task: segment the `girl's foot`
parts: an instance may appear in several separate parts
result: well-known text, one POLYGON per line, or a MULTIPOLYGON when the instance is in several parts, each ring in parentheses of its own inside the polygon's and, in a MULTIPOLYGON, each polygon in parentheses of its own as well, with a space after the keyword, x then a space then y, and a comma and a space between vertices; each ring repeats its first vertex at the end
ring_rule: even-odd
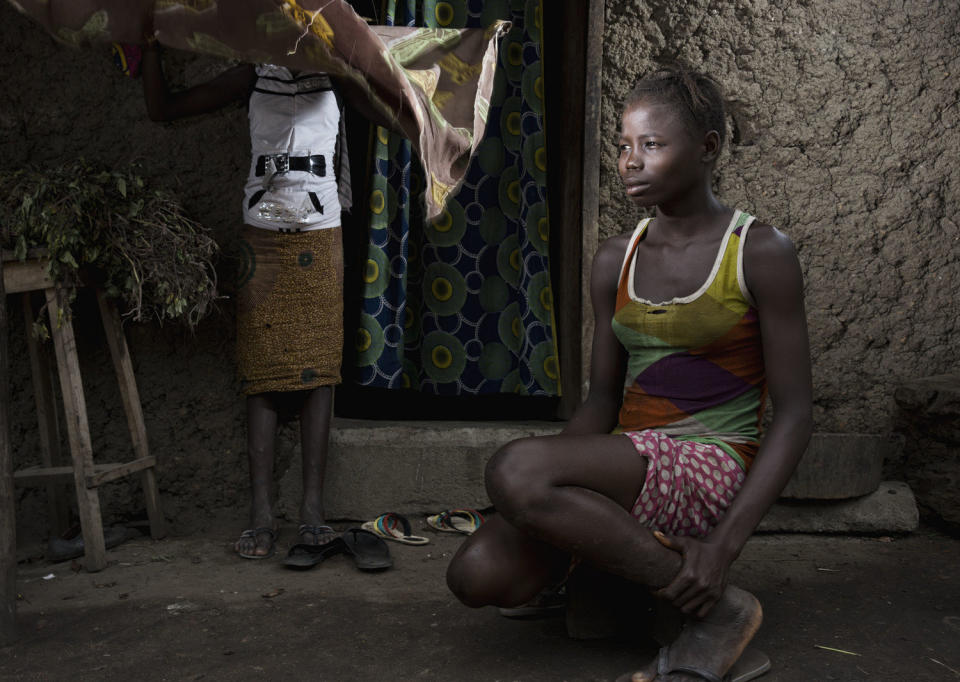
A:
POLYGON ((729 584, 721 599, 704 619, 690 618, 679 636, 669 647, 665 647, 657 658, 641 671, 618 678, 618 682, 702 682, 706 680, 722 680, 724 676, 738 660, 762 622, 762 609, 759 602, 752 594, 729 584))
POLYGON ((339 536, 330 526, 324 525, 312 525, 304 523, 299 526, 298 533, 301 544, 312 545, 317 546, 326 544, 339 536))
POLYGON ((244 530, 234 546, 235 551, 240 557, 250 559, 265 559, 271 557, 275 552, 275 545, 278 535, 277 529, 269 527, 259 527, 257 528, 244 530))

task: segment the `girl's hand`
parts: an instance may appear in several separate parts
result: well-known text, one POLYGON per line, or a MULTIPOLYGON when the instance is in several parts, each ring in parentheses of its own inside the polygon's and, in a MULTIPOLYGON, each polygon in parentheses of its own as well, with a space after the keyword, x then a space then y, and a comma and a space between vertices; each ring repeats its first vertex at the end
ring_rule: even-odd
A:
POLYGON ((677 536, 669 537, 658 531, 653 531, 655 538, 667 548, 682 554, 683 558, 681 569, 670 584, 656 592, 656 596, 669 600, 685 614, 695 614, 700 618, 704 618, 720 598, 726 586, 728 578, 728 570, 733 558, 722 546, 687 537, 677 536))

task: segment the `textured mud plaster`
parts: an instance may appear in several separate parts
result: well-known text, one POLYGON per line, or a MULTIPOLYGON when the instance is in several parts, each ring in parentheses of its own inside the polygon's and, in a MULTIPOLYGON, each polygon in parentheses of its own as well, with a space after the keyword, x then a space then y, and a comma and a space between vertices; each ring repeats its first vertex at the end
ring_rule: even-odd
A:
MULTIPOLYGON (((77 50, 61 46, 4 2, 0 2, 0 75, 0 168, 16 168, 27 162, 56 164, 76 155, 97 162, 121 165, 136 161, 150 184, 175 191, 192 216, 211 228, 219 243, 228 249, 240 225, 240 203, 249 160, 249 142, 245 109, 237 106, 220 113, 174 124, 153 124, 146 115, 140 83, 122 76, 112 64, 109 45, 77 50)), ((245 507, 248 497, 244 404, 234 376, 234 329, 232 300, 219 301, 220 312, 205 320, 195 335, 176 325, 128 324, 126 328, 143 406, 151 453, 158 458, 161 500, 175 527, 202 522, 207 512, 226 507, 245 507)), ((95 457, 100 463, 132 459, 130 440, 95 302, 87 293, 78 300, 75 324, 95 457)), ((12 435, 18 467, 39 463, 39 442, 19 298, 10 296, 12 395, 12 435)), ((143 513, 143 499, 135 477, 100 488, 105 522, 110 523, 143 513)), ((210 77, 227 65, 215 60, 172 54, 167 58, 167 77, 176 88, 210 77)), ((18 530, 24 537, 46 532, 46 511, 41 491, 18 487, 18 530)), ((292 429, 284 428, 278 444, 280 467, 290 460, 294 441, 292 429)), ((61 420, 61 433, 66 453, 66 433, 61 420)))
POLYGON ((720 164, 716 182, 721 198, 784 230, 795 243, 805 273, 815 386, 815 414, 817 430, 886 433, 892 429, 893 389, 904 379, 941 373, 957 367, 960 306, 960 163, 960 5, 953 0, 921 2, 813 0, 785 3, 745 1, 606 0, 602 132, 610 144, 604 147, 601 175, 601 239, 631 229, 640 214, 623 218, 621 187, 616 171, 615 144, 623 100, 638 76, 660 57, 679 57, 715 76, 725 88, 732 114, 730 142, 720 164))

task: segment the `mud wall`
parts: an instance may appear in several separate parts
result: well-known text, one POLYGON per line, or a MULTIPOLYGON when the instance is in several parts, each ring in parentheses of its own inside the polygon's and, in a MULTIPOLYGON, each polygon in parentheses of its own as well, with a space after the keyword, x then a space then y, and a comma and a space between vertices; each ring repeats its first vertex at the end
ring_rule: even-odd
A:
MULTIPOLYGON (((957 283, 960 279, 960 236, 956 215, 960 197, 958 79, 960 69, 959 7, 951 0, 924 2, 821 0, 789 3, 789 10, 763 0, 734 2, 607 0, 603 84, 604 148, 601 195, 601 236, 629 230, 638 215, 624 218, 614 153, 621 100, 639 74, 658 56, 677 55, 717 75, 734 103, 733 139, 719 168, 718 187, 723 199, 781 227, 796 241, 807 278, 809 315, 813 345, 818 431, 890 432, 894 387, 903 379, 945 372, 956 366, 957 283)), ((58 44, 0 0, 0 168, 16 167, 29 161, 54 164, 71 155, 116 165, 137 161, 149 182, 178 192, 188 210, 228 249, 235 235, 248 153, 245 111, 239 107, 191 121, 160 126, 147 120, 139 85, 115 70, 107 46, 77 51, 58 44)), ((233 306, 228 298, 195 335, 173 326, 129 325, 128 330, 153 454, 162 462, 160 485, 167 514, 181 525, 246 502, 244 411, 233 374, 233 306)), ((128 457, 126 426, 94 304, 80 297, 77 328, 95 451, 102 462, 128 457)), ((19 306, 12 301, 13 436, 19 466, 37 462, 39 445, 19 306)), ((175 88, 202 80, 225 66, 214 59, 179 56, 168 62, 168 76, 175 88)), ((137 512, 140 498, 135 484, 117 483, 102 489, 106 522, 137 512)), ((20 491, 18 525, 24 534, 45 528, 44 496, 26 488, 20 491)), ((295 432, 285 426, 278 444, 278 473, 282 473, 295 454, 295 432)))
MULTIPOLYGON (((0 168, 15 168, 27 162, 56 164, 73 155, 115 166, 136 162, 150 185, 175 191, 191 215, 210 228, 223 248, 229 250, 239 223, 241 192, 250 156, 245 109, 239 106, 186 122, 159 125, 147 119, 139 80, 125 78, 113 65, 109 45, 77 50, 59 45, 5 2, 0 2, 0 71, 4 85, 0 92, 0 168)), ((225 507, 243 507, 248 497, 244 406, 234 376, 234 327, 232 302, 228 297, 219 302, 219 311, 204 321, 195 335, 176 325, 130 324, 126 327, 145 415, 151 453, 161 462, 159 483, 166 514, 180 525, 201 522, 206 515, 225 507)), ((76 309, 75 324, 96 461, 108 462, 131 459, 130 439, 95 301, 81 293, 76 309)), ((40 462, 33 393, 19 301, 11 296, 12 434, 17 467, 40 462)), ((120 482, 101 487, 101 502, 106 524, 138 515, 144 506, 137 482, 120 482)), ((182 87, 217 74, 226 65, 216 60, 171 54, 167 62, 167 76, 173 87, 182 87)), ((25 535, 46 529, 45 497, 33 489, 19 488, 18 531, 25 535)), ((293 456, 294 432, 287 426, 278 442, 279 472, 293 456)), ((223 260, 221 271, 230 273, 229 260, 223 260)))
POLYGON ((783 3, 764 0, 606 0, 602 130, 605 141, 601 175, 601 238, 632 229, 639 214, 624 218, 615 146, 623 97, 654 59, 677 56, 717 77, 732 103, 732 140, 718 166, 717 187, 721 198, 784 230, 794 240, 805 273, 815 387, 815 417, 817 430, 884 433, 892 429, 893 391, 902 380, 941 373, 957 367, 960 276, 960 105, 960 5, 951 0, 802 0, 783 3))

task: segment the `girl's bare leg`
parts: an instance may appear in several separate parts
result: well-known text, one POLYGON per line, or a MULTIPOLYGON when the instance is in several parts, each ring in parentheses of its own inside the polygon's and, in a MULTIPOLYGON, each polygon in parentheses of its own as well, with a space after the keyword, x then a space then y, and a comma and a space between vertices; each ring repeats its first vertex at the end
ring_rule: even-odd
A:
MULTIPOLYGON (((274 460, 274 450, 277 422, 277 411, 273 394, 255 394, 247 397, 248 443, 248 454, 251 489, 250 529, 265 528, 277 530, 271 500, 274 460)), ((253 537, 242 537, 235 544, 235 549, 238 553, 265 556, 270 553, 273 539, 268 533, 260 533, 253 537)))
POLYGON ((477 607, 491 605, 507 607, 526 603, 546 587, 563 579, 570 563, 570 555, 530 536, 511 525, 499 514, 492 514, 481 527, 462 544, 449 566, 447 576, 448 587, 466 606, 477 607))
POLYGON ((559 436, 522 439, 505 445, 488 463, 486 474, 487 491, 499 514, 466 541, 448 568, 448 584, 458 597, 471 607, 492 604, 509 607, 526 601, 566 572, 571 555, 648 585, 665 586, 680 567, 679 557, 656 541, 650 533, 639 526, 629 512, 643 485, 647 463, 625 436, 592 435, 588 436, 559 436))
MULTIPOLYGON (((300 411, 300 426, 302 457, 302 473, 303 495, 300 516, 302 525, 314 529, 325 524, 325 512, 323 500, 323 485, 329 442, 333 388, 328 385, 308 391, 300 411)), ((300 538, 300 542, 310 544, 324 544, 337 536, 332 532, 315 532, 305 529, 300 538)))
MULTIPOLYGON (((606 435, 560 436, 514 440, 495 454, 486 470, 487 490, 504 523, 479 529, 455 556, 448 571, 448 583, 456 595, 468 605, 514 605, 527 600, 549 583, 566 556, 575 556, 601 569, 655 589, 666 586, 681 568, 681 556, 661 545, 646 528, 640 527, 630 511, 644 484, 647 463, 627 437, 606 435), (512 526, 516 534, 510 537, 500 525, 512 526), (512 562, 502 554, 516 555, 512 562), (510 590, 511 585, 524 586, 510 590)), ((685 663, 702 665, 713 671, 718 661, 723 673, 735 660, 760 623, 759 605, 752 596, 732 586, 704 622, 692 622, 676 643, 678 657, 685 649, 696 656, 685 663), (738 642, 733 659, 727 665, 721 650, 730 650, 730 631, 738 642)), ((676 680, 698 678, 675 676, 676 680)))

